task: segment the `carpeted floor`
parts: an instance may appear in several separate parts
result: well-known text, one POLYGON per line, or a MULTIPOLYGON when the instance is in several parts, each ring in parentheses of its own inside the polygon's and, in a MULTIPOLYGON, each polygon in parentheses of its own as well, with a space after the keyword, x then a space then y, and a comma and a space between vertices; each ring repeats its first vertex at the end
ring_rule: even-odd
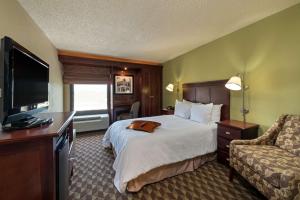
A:
POLYGON ((235 178, 232 183, 228 181, 228 168, 214 161, 204 165, 195 171, 182 174, 175 177, 169 178, 157 183, 152 184, 145 186, 139 193, 132 193, 120 194, 113 185, 114 172, 112 166, 114 161, 112 151, 103 148, 100 142, 104 133, 87 133, 78 135, 76 143, 76 159, 74 169, 74 174, 70 188, 70 199, 91 200, 89 199, 110 200, 136 199, 147 200, 172 200, 199 199, 203 200, 208 199, 235 199, 239 200, 246 199, 263 199, 261 195, 246 183, 235 178))

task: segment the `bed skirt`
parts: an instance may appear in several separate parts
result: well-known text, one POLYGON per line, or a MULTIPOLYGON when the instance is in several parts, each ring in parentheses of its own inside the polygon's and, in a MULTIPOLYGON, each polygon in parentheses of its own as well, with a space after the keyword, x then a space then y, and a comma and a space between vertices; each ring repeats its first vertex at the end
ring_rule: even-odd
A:
MULTIPOLYGON (((127 191, 130 192, 137 192, 142 189, 143 186, 153 183, 158 182, 164 179, 184 173, 193 171, 201 166, 207 162, 212 161, 216 159, 216 152, 212 152, 214 153, 209 153, 204 155, 195 157, 196 158, 189 159, 175 163, 164 165, 153 169, 145 173, 140 175, 136 178, 128 182, 127 187, 127 191)), ((114 149, 112 147, 114 154, 115 155, 114 149)))

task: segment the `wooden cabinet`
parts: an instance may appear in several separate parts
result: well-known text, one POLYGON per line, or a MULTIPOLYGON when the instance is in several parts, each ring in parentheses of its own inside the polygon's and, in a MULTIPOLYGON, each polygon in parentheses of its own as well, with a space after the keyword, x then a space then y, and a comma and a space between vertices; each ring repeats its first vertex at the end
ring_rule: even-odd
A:
POLYGON ((159 115, 161 114, 162 94, 162 68, 158 66, 154 66, 156 67, 148 67, 142 68, 141 73, 141 112, 142 116, 154 116, 159 115))
POLYGON ((0 199, 12 200, 27 199, 33 199, 50 200, 57 199, 57 191, 56 184, 57 180, 56 175, 58 172, 56 159, 56 145, 58 138, 63 135, 67 135, 70 144, 68 146, 72 147, 73 138, 72 120, 74 113, 44 113, 39 115, 39 117, 53 117, 53 122, 51 125, 28 129, 6 132, 0 131, 0 199))
MULTIPOLYGON (((113 123, 116 119, 117 113, 120 111, 129 111, 132 104, 136 101, 140 101, 140 117, 154 116, 161 115, 162 95, 162 66, 153 66, 143 65, 138 68, 133 70, 129 68, 127 72, 123 71, 124 76, 131 73, 134 77, 134 94, 130 95, 119 95, 113 94, 112 100, 113 102, 113 107, 111 113, 111 118, 113 123), (133 71, 135 72, 133 75, 133 71)), ((119 74, 122 74, 120 71, 119 74)))
POLYGON ((253 139, 257 137, 258 135, 258 129, 259 125, 250 123, 245 123, 240 121, 234 120, 226 120, 224 121, 218 122, 217 135, 217 158, 219 162, 228 165, 229 163, 229 145, 232 140, 237 139, 253 139))

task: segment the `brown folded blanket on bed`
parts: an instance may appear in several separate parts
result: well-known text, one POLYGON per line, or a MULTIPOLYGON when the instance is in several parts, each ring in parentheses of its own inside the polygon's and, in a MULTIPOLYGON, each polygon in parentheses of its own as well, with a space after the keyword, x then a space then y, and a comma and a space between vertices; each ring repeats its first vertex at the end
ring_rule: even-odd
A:
POLYGON ((157 122, 152 121, 140 120, 134 120, 136 121, 132 121, 132 122, 127 128, 127 129, 131 129, 135 130, 142 131, 150 133, 154 132, 155 128, 156 128, 162 124, 157 122))

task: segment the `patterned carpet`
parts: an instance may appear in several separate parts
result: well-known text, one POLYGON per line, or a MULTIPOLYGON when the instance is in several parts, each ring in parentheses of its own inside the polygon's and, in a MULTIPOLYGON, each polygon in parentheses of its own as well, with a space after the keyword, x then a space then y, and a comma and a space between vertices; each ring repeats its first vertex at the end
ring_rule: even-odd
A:
POLYGON ((156 200, 172 200, 199 199, 203 200, 210 199, 235 199, 239 200, 248 199, 262 199, 263 197, 251 187, 243 181, 234 179, 233 183, 228 181, 228 168, 214 161, 204 165, 195 171, 187 173, 163 180, 163 181, 145 186, 140 192, 121 194, 117 191, 113 184, 114 172, 112 168, 113 162, 113 156, 112 151, 103 148, 100 142, 104 133, 89 133, 78 135, 76 143, 76 158, 70 191, 69 199, 74 200, 80 199, 81 200, 121 200, 125 199, 156 200))

